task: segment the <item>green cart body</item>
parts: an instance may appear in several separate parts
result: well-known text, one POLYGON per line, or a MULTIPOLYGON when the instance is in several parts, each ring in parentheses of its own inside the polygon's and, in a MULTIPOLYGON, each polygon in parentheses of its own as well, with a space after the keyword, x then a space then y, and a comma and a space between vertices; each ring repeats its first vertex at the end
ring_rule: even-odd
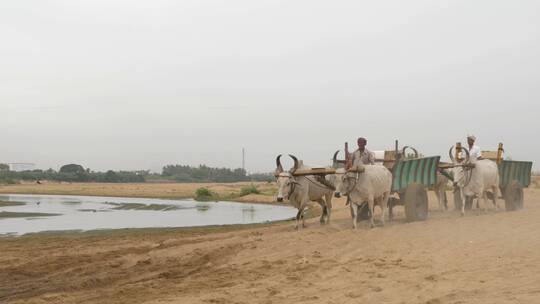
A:
POLYGON ((505 202, 505 207, 507 211, 512 211, 522 209, 524 198, 523 189, 529 186, 531 182, 531 172, 533 163, 529 161, 502 160, 498 165, 499 173, 499 185, 502 196, 505 202))
POLYGON ((389 218, 393 219, 393 207, 397 205, 403 205, 405 213, 406 219, 409 222, 426 220, 428 215, 428 201, 427 190, 437 183, 437 171, 440 159, 440 156, 433 156, 431 157, 420 157, 409 159, 399 159, 386 167, 391 167, 392 177, 392 196, 389 201, 389 218))
POLYGON ((499 171, 499 184, 502 189, 506 187, 513 182, 517 182, 523 187, 528 187, 531 182, 531 177, 532 167, 533 163, 528 161, 522 161, 504 160, 498 165, 499 171))
POLYGON ((431 187, 437 183, 437 170, 440 159, 440 156, 435 156, 431 157, 426 157, 410 159, 399 160, 393 165, 392 170, 393 179, 392 186, 392 192, 403 192, 410 185, 414 183, 420 184, 427 188, 431 187))

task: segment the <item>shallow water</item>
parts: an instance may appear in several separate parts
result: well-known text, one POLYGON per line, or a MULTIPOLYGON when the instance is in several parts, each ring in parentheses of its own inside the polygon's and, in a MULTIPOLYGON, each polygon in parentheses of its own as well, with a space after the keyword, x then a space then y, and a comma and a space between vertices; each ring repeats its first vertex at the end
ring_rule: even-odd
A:
POLYGON ((294 218, 296 211, 293 207, 229 202, 198 202, 191 200, 170 200, 135 198, 72 196, 40 195, 0 195, 0 201, 11 201, 24 202, 26 205, 1 207, 0 212, 23 213, 38 213, 61 214, 56 216, 41 216, 9 218, 0 218, 0 235, 20 235, 34 232, 72 230, 116 229, 127 228, 168 227, 191 227, 217 225, 244 224, 260 223, 294 218))

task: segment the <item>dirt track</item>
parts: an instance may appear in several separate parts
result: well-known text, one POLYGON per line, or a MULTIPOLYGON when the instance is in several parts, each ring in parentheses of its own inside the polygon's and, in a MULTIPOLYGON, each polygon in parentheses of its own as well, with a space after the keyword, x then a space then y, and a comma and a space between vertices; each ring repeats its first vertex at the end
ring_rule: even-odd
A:
POLYGON ((262 226, 191 230, 146 230, 48 236, 31 236, 13 239, 0 239, 0 302, 7 303, 431 303, 540 303, 540 189, 528 189, 526 193, 525 209, 517 212, 473 211, 463 218, 454 212, 437 212, 433 203, 429 221, 405 224, 399 211, 395 222, 370 230, 363 224, 358 231, 351 230, 349 212, 342 199, 335 202, 332 224, 321 227, 315 219, 309 221, 309 227, 298 232, 293 231, 291 223, 262 226))

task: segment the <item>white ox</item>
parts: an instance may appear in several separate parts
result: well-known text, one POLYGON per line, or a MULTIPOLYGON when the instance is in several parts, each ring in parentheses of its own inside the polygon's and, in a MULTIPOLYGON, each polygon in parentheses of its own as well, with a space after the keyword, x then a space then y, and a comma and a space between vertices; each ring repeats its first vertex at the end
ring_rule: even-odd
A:
MULTIPOLYGON (((361 204, 367 201, 371 213, 370 222, 370 227, 374 227, 373 213, 375 204, 379 205, 382 212, 380 220, 383 225, 391 189, 392 179, 392 174, 386 167, 378 165, 364 165, 362 173, 350 172, 342 168, 336 170, 335 187, 336 189, 335 194, 337 198, 343 195, 348 196, 353 224, 353 228, 357 229, 358 208, 361 204)), ((361 168, 354 168, 357 170, 361 168)))
POLYGON ((318 181, 316 177, 311 175, 305 176, 293 176, 294 171, 301 169, 309 169, 309 167, 304 166, 302 162, 292 155, 288 155, 294 160, 294 167, 288 172, 284 171, 280 161, 281 155, 276 158, 276 170, 275 175, 277 179, 278 192, 276 201, 280 202, 287 200, 298 209, 296 220, 295 229, 298 229, 300 220, 302 220, 302 227, 306 227, 304 216, 304 211, 311 201, 317 202, 322 207, 322 213, 320 219, 321 224, 330 223, 332 204, 332 197, 334 190, 318 181))
POLYGON ((461 209, 461 214, 464 215, 465 211, 465 205, 466 197, 477 198, 477 205, 482 197, 484 201, 484 205, 483 209, 486 210, 488 205, 488 198, 487 191, 491 190, 493 194, 491 198, 496 209, 498 209, 497 201, 499 182, 498 166, 494 161, 487 159, 478 160, 473 163, 470 162, 469 157, 469 151, 465 148, 461 148, 466 152, 467 156, 464 162, 457 162, 453 156, 451 147, 449 154, 452 160, 456 166, 452 170, 454 178, 454 185, 459 189, 458 193, 461 197, 462 204, 461 209))

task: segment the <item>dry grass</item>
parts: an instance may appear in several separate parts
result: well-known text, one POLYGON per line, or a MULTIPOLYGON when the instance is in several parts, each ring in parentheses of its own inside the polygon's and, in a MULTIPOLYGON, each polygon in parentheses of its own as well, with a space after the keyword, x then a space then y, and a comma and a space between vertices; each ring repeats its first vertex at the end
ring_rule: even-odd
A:
POLYGON ((177 199, 193 198, 197 188, 207 187, 210 191, 217 193, 219 197, 225 198, 234 197, 236 201, 269 203, 274 200, 273 195, 275 192, 275 184, 271 183, 253 183, 262 194, 254 195, 249 195, 242 197, 237 197, 243 187, 251 185, 248 181, 241 183, 160 183, 156 184, 152 183, 132 183, 124 184, 102 183, 58 183, 30 184, 4 185, 0 186, 0 193, 7 194, 31 194, 64 195, 104 196, 115 197, 135 197, 154 198, 177 199))

